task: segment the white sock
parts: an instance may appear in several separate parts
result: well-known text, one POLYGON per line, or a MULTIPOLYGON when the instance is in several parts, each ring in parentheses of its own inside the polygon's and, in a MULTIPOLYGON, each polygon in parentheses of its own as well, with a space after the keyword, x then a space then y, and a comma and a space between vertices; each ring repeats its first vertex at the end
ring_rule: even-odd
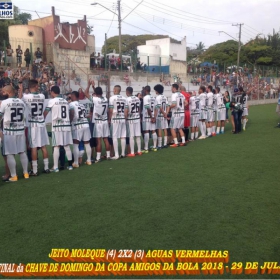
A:
POLYGON ((135 141, 134 137, 130 137, 130 144, 131 154, 134 154, 135 142, 135 141))
POLYGON ((101 152, 97 152, 96 159, 96 160, 100 160, 101 156, 101 152))
POLYGON ((23 173, 25 173, 23 174, 28 173, 28 158, 25 152, 23 153, 21 153, 20 155, 20 159, 23 169, 23 173))
MULTIPOLYGON (((74 160, 74 164, 78 165, 79 163, 79 144, 73 144, 73 148, 74 160)), ((67 155, 68 161, 69 159, 67 155)))
POLYGON ((49 168, 49 160, 50 159, 47 158, 43 159, 44 166, 44 170, 48 170, 49 168))
POLYGON ((38 171, 38 164, 37 160, 33 160, 35 161, 32 160, 32 166, 33 173, 37 173, 38 171))
POLYGON ((212 133, 215 133, 216 129, 216 126, 212 126, 212 133))
POLYGON ((158 137, 158 147, 162 147, 162 137, 158 137))
POLYGON ((247 128, 246 127, 247 120, 245 119, 243 119, 243 129, 247 128))
POLYGON ((156 148, 157 146, 157 135, 155 132, 152 134, 153 142, 153 147, 156 148))
POLYGON ((92 161, 91 160, 91 155, 92 151, 89 143, 85 144, 84 145, 86 151, 87 159, 88 162, 92 161))
POLYGON ((211 135, 211 127, 208 127, 207 130, 207 134, 208 136, 211 135))
POLYGON ((164 146, 168 145, 167 144, 167 136, 164 136, 164 146))
POLYGON ((194 140, 194 134, 195 133, 191 132, 191 140, 194 140))
POLYGON ((198 138, 199 132, 197 130, 195 133, 195 138, 198 138))
MULTIPOLYGON (((82 158, 84 153, 84 150, 80 150, 82 151, 79 151, 79 158, 82 158)), ((90 148, 90 152, 91 154, 91 150, 90 148)))
POLYGON ((144 136, 144 149, 147 150, 148 150, 149 138, 149 133, 145 133, 144 136))
POLYGON ((177 138, 174 138, 174 143, 178 145, 178 141, 177 138))
POLYGON ((203 134, 203 125, 202 127, 203 122, 199 121, 199 129, 202 136, 203 134))
POLYGON ((221 132, 224 132, 224 127, 221 127, 221 132))
POLYGON ((64 146, 64 147, 68 161, 69 164, 69 161, 72 161, 72 154, 69 144, 68 146, 64 146))
POLYGON ((107 158, 110 158, 110 151, 106 151, 106 154, 107 158))
POLYGON ((141 151, 141 137, 136 137, 136 140, 138 151, 139 154, 141 151))
POLYGON ((185 141, 185 136, 181 137, 182 138, 182 142, 184 145, 185 141))
POLYGON ((126 143, 126 139, 125 138, 121 138, 121 144, 122 152, 122 156, 125 156, 125 151, 126 143))
POLYGON ((16 163, 14 155, 7 155, 7 164, 9 168, 11 175, 11 177, 15 177, 16 175, 16 163))
POLYGON ((118 144, 118 139, 117 138, 113 138, 113 145, 115 153, 115 157, 118 158, 119 157, 118 144))
POLYGON ((202 122, 202 128, 203 134, 202 134, 205 138, 206 134, 206 123, 204 122, 202 122))
POLYGON ((217 127, 217 133, 220 133, 220 127, 217 127))
POLYGON ((53 154, 53 168, 56 169, 58 168, 59 152, 59 147, 54 147, 53 154))

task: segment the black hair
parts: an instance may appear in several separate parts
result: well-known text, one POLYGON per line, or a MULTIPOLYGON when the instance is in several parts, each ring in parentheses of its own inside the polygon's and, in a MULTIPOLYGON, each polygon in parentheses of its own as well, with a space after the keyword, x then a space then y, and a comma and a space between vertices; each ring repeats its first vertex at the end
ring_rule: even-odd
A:
POLYGON ((164 87, 162 85, 158 84, 155 86, 154 85, 154 90, 158 92, 160 94, 162 94, 164 90, 164 87))
POLYGON ((200 88, 204 93, 206 89, 205 86, 200 86, 200 88))
POLYGON ((33 88, 38 85, 38 81, 34 79, 33 79, 29 80, 29 81, 28 85, 29 89, 33 88))
POLYGON ((53 92, 53 93, 58 95, 59 93, 60 95, 60 88, 58 86, 54 86, 51 88, 51 92, 53 92))
POLYGON ((176 89, 177 91, 179 88, 178 84, 172 84, 172 87, 176 89))
POLYGON ((146 87, 145 85, 145 91, 151 92, 149 91, 151 91, 151 87, 147 85, 146 87))
POLYGON ((94 90, 95 94, 99 96, 102 96, 103 92, 102 88, 100 87, 96 87, 94 90))
POLYGON ((127 87, 126 90, 127 91, 131 94, 133 94, 133 88, 131 87, 127 87))
POLYGON ((113 87, 119 88, 120 92, 121 90, 121 86, 120 85, 116 85, 113 87))
POLYGON ((217 92, 220 93, 220 87, 216 87, 217 92))
POLYGON ((72 91, 71 95, 73 95, 77 98, 75 99, 79 99, 79 92, 77 91, 72 91))
POLYGON ((210 84, 207 88, 212 92, 213 88, 210 84))

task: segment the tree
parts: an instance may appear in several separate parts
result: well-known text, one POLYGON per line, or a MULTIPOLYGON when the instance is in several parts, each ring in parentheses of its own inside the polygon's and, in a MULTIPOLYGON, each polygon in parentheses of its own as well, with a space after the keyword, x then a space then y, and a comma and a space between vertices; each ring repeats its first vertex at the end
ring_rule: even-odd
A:
POLYGON ((205 50, 205 46, 204 43, 200 42, 197 44, 196 45, 196 50, 197 50, 201 53, 205 50))
POLYGON ((93 26, 90 26, 87 21, 87 34, 89 34, 90 35, 93 30, 93 26))

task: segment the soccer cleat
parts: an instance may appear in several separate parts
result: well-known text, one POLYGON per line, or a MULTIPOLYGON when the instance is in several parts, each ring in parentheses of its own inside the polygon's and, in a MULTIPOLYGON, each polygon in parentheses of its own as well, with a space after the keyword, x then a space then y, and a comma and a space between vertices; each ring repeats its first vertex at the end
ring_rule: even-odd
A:
POLYGON ((10 177, 6 177, 2 178, 2 181, 5 182, 9 182, 10 177))
POLYGON ((29 176, 38 176, 38 173, 34 173, 32 170, 30 173, 29 171, 29 176))
POLYGON ((179 146, 187 146, 187 144, 185 143, 180 143, 179 146))
MULTIPOLYGON (((23 175, 25 179, 29 179, 29 174, 28 173, 24 173, 23 175)), ((33 176, 38 176, 36 175, 35 175, 33 176)), ((33 172, 33 174, 34 174, 34 173, 33 172)))
POLYGON ((141 154, 145 154, 149 153, 149 151, 144 149, 145 150, 140 151, 143 153, 141 154))
POLYGON ((243 128, 243 131, 246 131, 246 128, 243 128))
POLYGON ((141 156, 142 154, 142 152, 138 152, 134 155, 138 155, 141 156))
POLYGON ((97 158, 93 158, 92 160, 91 158, 91 162, 94 163, 95 163, 96 159, 97 158))
POLYGON ((194 139, 189 139, 189 142, 194 142, 194 139))
POLYGON ((100 163, 101 161, 101 159, 97 160, 97 158, 94 163, 100 163))
POLYGON ((203 140, 207 138, 204 136, 200 136, 200 137, 196 139, 201 140, 203 140))
POLYGON ((106 160, 111 160, 111 157, 106 157, 106 160))
MULTIPOLYGON (((55 172, 55 173, 59 172, 59 169, 57 168, 54 169, 53 167, 51 170, 50 168, 50 172, 55 172)), ((64 166, 63 169, 60 170, 64 170, 64 166)), ((61 166, 61 168, 62 168, 62 167, 61 166)))
POLYGON ((128 154, 127 157, 135 157, 135 154, 128 154))
POLYGON ((220 132, 217 132, 216 135, 220 135, 220 132))
POLYGON ((213 131, 212 136, 216 136, 216 133, 214 132, 213 131))
POLYGON ((120 157, 121 159, 126 158, 126 155, 121 155, 120 157))
POLYGON ((86 161, 85 164, 90 166, 91 164, 92 166, 92 162, 90 161, 86 161))
POLYGON ((47 169, 42 172, 48 174, 51 172, 49 171, 51 170, 47 169))
POLYGON ((120 158, 115 156, 110 158, 113 160, 118 160, 120 158))
MULTIPOLYGON (((66 167, 62 166, 58 169, 61 171, 65 170, 65 168, 66 167)), ((51 169, 50 172, 52 172, 51 169)))
POLYGON ((224 131, 221 131, 220 134, 224 134, 224 131))
POLYGON ((179 147, 179 144, 174 144, 170 145, 170 147, 174 148, 179 147))
POLYGON ((155 152, 157 152, 157 148, 152 148, 151 150, 155 152))
POLYGON ((18 177, 16 176, 12 177, 10 177, 7 182, 17 182, 18 181, 18 177))
POLYGON ((164 145, 163 148, 168 148, 169 146, 168 145, 164 145))
MULTIPOLYGON (((79 168, 79 165, 74 163, 72 165, 73 168, 79 168)), ((69 169, 69 168, 68 167, 68 169, 69 169)), ((72 170, 72 169, 71 168, 71 170, 72 170)))
POLYGON ((70 172, 71 170, 72 172, 73 168, 72 166, 68 166, 67 168, 70 172))
POLYGON ((207 135, 206 138, 210 138, 214 135, 207 135))
POLYGON ((160 150, 164 147, 157 147, 157 150, 160 150))

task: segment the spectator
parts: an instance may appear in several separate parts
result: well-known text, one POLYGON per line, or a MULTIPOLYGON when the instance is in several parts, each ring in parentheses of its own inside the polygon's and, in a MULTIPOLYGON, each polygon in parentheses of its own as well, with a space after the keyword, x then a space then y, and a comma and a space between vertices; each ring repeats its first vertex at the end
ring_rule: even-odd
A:
POLYGON ((31 54, 29 50, 29 48, 27 48, 24 53, 24 57, 26 57, 24 59, 26 63, 26 67, 28 67, 28 69, 30 64, 31 58, 31 54))
POLYGON ((13 73, 10 67, 7 67, 6 71, 5 72, 5 76, 9 78, 12 78, 12 73, 13 73))
POLYGON ((115 70, 116 68, 116 60, 113 54, 112 57, 108 60, 110 61, 110 65, 111 69, 115 70))
POLYGON ((41 52, 39 47, 38 47, 36 52, 35 53, 35 59, 36 57, 35 63, 37 64, 41 62, 42 60, 43 53, 41 52))
MULTIPOLYGON (((223 98, 224 103, 226 106, 226 103, 230 102, 230 96, 228 91, 226 91, 223 98)), ((229 122, 228 117, 228 108, 226 108, 226 122, 228 123, 229 122)))
POLYGON ((18 48, 16 50, 17 64, 18 67, 20 67, 22 63, 22 55, 23 53, 20 45, 18 45, 18 48))
POLYGON ((11 66, 12 62, 12 59, 13 49, 11 49, 11 45, 8 45, 6 49, 6 60, 7 66, 11 66))
POLYGON ((49 74, 51 78, 54 76, 55 68, 52 62, 50 62, 49 65, 49 74))

